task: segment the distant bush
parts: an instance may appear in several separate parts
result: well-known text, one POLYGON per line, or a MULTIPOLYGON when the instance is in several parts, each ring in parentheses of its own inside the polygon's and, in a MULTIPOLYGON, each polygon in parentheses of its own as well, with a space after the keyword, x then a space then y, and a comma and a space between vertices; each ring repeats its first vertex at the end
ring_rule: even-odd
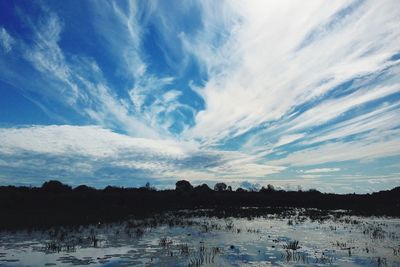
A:
POLYGON ((117 192, 121 192, 125 189, 118 187, 112 186, 108 186, 104 188, 103 191, 103 192, 110 193, 115 192, 113 193, 117 192))
POLYGON ((312 188, 307 191, 307 192, 312 193, 321 193, 316 189, 312 188))
POLYGON ((194 187, 190 184, 191 183, 185 180, 181 180, 176 182, 176 189, 174 190, 182 192, 186 191, 190 191, 194 187))
POLYGON ((217 183, 216 185, 215 183, 214 190, 219 192, 224 191, 227 189, 227 185, 224 183, 217 183))
POLYGON ((59 193, 63 193, 68 192, 72 190, 72 187, 68 185, 64 184, 59 181, 55 180, 51 180, 44 183, 43 184, 41 188, 41 190, 46 191, 44 192, 59 193))
POLYGON ((157 189, 153 186, 151 186, 150 182, 147 182, 144 187, 140 187, 139 189, 147 191, 156 191, 157 189))
POLYGON ((208 193, 212 191, 210 187, 206 184, 202 184, 202 185, 197 186, 193 189, 196 191, 198 191, 202 193, 208 193))
POLYGON ((248 191, 244 189, 239 187, 239 188, 236 189, 236 192, 246 192, 248 191))
POLYGON ((270 192, 274 192, 276 191, 274 186, 270 184, 268 184, 266 188, 263 186, 260 191, 260 192, 265 193, 270 192))
MULTIPOLYGON (((288 207, 297 207, 322 209, 323 213, 317 212, 313 209, 307 210, 307 215, 318 220, 329 210, 345 209, 356 215, 374 215, 379 216, 386 215, 400 217, 400 187, 389 190, 366 194, 345 194, 323 193, 314 190, 299 192, 288 192, 268 186, 262 190, 266 192, 273 191, 273 193, 266 193, 250 192, 240 187, 234 192, 228 192, 225 186, 218 187, 222 192, 214 191, 205 184, 194 187, 187 181, 182 180, 176 183, 178 191, 168 190, 150 191, 143 187, 143 189, 108 186, 104 189, 97 189, 82 185, 72 190, 71 187, 58 181, 48 181, 39 188, 35 187, 0 186, 0 229, 14 229, 28 227, 44 228, 49 226, 90 224, 100 222, 124 220, 130 216, 147 216, 151 213, 186 209, 210 209, 225 216, 236 215, 244 211, 254 214, 265 214, 266 210, 258 208, 271 208, 275 210, 284 210, 288 207), (243 209, 243 207, 254 207, 254 210, 243 209), (179 190, 191 190, 186 192, 179 192, 179 190)), ((297 248, 297 244, 291 245, 287 243, 287 248, 297 248)), ((379 236, 379 232, 375 232, 374 236, 379 236)), ((331 218, 327 214, 325 218, 331 218)))
POLYGON ((92 192, 96 190, 95 188, 84 185, 80 185, 76 187, 72 190, 75 192, 83 192, 81 193, 88 192, 92 192))

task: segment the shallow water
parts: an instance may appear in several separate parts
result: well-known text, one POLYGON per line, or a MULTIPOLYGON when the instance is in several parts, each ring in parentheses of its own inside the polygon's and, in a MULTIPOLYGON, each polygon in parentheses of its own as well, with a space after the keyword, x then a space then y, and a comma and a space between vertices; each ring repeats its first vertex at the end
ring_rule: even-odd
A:
POLYGON ((141 220, 132 220, 111 224, 102 224, 69 228, 55 228, 43 231, 0 232, 0 266, 135 266, 281 266, 400 266, 400 219, 394 218, 360 217, 343 215, 339 216, 327 216, 312 220, 297 210, 287 215, 277 214, 254 218, 235 218, 197 217, 167 214, 141 220))

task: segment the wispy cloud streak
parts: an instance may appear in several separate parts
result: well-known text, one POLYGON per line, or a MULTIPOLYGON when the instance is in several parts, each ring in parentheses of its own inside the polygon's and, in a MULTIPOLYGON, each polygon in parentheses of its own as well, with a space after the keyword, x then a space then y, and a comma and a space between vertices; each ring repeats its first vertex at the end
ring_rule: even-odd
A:
POLYGON ((205 0, 170 5, 160 1, 116 1, 79 3, 82 13, 56 9, 54 3, 15 4, 15 22, 0 24, 0 81, 19 92, 8 93, 31 101, 59 126, 21 125, 0 128, 0 177, 32 175, 39 170, 51 177, 60 171, 66 177, 82 176, 97 182, 118 181, 118 177, 168 181, 183 177, 192 181, 231 181, 238 185, 245 180, 262 185, 270 180, 292 183, 302 182, 327 188, 341 187, 348 191, 352 184, 350 177, 356 173, 373 181, 362 163, 369 161, 392 186, 397 182, 393 173, 400 173, 400 167, 386 168, 386 164, 399 159, 400 95, 400 11, 395 0, 318 1, 217 1, 205 0), (68 170, 63 166, 67 161, 74 167, 68 170), (349 162, 357 167, 348 169, 349 162))

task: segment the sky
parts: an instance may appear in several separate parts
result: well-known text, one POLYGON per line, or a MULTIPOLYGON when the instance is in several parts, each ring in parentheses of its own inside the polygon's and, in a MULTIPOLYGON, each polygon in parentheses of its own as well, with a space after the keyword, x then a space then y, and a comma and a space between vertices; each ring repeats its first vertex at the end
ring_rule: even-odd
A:
POLYGON ((0 1, 0 185, 41 185, 44 181, 55 179, 73 185, 85 184, 99 188, 109 185, 132 187, 142 186, 148 182, 158 188, 173 188, 176 180, 185 179, 194 184, 225 182, 233 187, 256 188, 270 184, 283 189, 291 190, 315 188, 323 192, 363 193, 400 187, 400 11, 397 0, 349 0, 215 1, 211 0, 187 1, 169 0, 139 1, 31 1, 0 1))

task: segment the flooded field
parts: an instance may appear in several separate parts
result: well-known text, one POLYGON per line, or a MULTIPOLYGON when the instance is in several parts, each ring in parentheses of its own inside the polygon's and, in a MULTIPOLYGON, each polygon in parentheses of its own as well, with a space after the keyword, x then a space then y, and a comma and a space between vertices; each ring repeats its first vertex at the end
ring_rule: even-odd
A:
POLYGON ((256 217, 248 216, 231 217, 227 215, 217 217, 206 211, 169 213, 143 219, 131 219, 126 221, 110 224, 99 223, 91 226, 61 227, 44 230, 29 230, 0 233, 0 266, 128 266, 303 266, 307 265, 320 266, 400 266, 400 219, 392 218, 351 216, 339 211, 329 213, 310 210, 293 209, 278 213, 271 213, 256 217))

